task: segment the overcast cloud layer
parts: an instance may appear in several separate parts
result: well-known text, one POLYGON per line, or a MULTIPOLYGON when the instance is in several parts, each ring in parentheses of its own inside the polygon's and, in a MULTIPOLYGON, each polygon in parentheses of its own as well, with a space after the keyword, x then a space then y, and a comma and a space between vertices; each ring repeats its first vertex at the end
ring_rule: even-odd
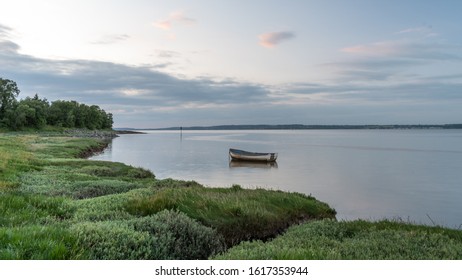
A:
MULTIPOLYGON (((51 101, 60 99, 73 100, 89 104, 96 104, 115 115, 115 127, 133 127, 137 128, 177 126, 262 123, 269 124, 297 123, 310 124, 391 124, 420 123, 462 123, 462 46, 438 42, 426 28, 411 28, 397 32, 398 36, 413 34, 420 36, 398 37, 393 40, 365 43, 342 48, 337 51, 347 57, 343 60, 327 62, 318 66, 319 70, 331 73, 330 78, 319 81, 273 85, 264 85, 217 77, 205 77, 192 79, 180 78, 161 71, 162 67, 154 65, 142 66, 131 66, 103 61, 46 59, 21 54, 21 48, 12 38, 13 29, 0 23, 0 77, 15 80, 22 91, 20 97, 30 96, 37 93, 51 101), (425 69, 440 69, 437 75, 425 69)), ((298 40, 292 32, 279 33, 268 33, 259 39, 272 47, 287 39, 298 40)), ((131 35, 107 35, 93 44, 110 44, 129 39, 131 35)), ((183 15, 173 14, 165 23, 187 22, 192 23, 196 21, 183 15)))

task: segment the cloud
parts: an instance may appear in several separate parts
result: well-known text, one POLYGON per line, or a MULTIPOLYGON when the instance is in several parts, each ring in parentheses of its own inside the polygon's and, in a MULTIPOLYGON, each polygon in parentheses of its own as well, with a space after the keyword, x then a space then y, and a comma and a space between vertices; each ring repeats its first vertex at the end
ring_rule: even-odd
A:
MULTIPOLYGON (((340 51, 348 55, 345 60, 318 65, 319 72, 326 71, 329 75, 329 79, 323 83, 293 84, 284 89, 284 92, 290 93, 295 96, 308 98, 312 101, 319 100, 326 103, 335 104, 368 104, 375 107, 381 104, 389 104, 389 106, 396 106, 406 104, 445 104, 462 102, 462 71, 459 71, 462 61, 462 46, 455 44, 444 43, 431 36, 416 37, 412 36, 392 40, 386 40, 342 48, 340 51)), ((405 29, 399 34, 406 35, 413 33, 428 33, 426 29, 405 29)))
POLYGON ((462 97, 460 90, 462 83, 462 75, 449 82, 446 78, 436 78, 430 79, 426 78, 422 78, 395 83, 368 83, 370 84, 354 83, 310 84, 300 83, 288 84, 283 90, 283 92, 299 96, 304 96, 315 100, 322 96, 322 102, 328 102, 334 104, 340 104, 346 102, 353 104, 373 104, 377 105, 386 103, 395 105, 406 104, 411 104, 443 102, 462 102, 462 97))
MULTIPOLYGON (((62 60, 44 59, 18 53, 19 47, 13 42, 2 40, 1 45, 17 46, 9 52, 0 52, 1 77, 16 80, 21 90, 20 98, 37 93, 51 101, 60 99, 74 100, 88 104, 96 104, 109 111, 117 112, 116 125, 130 125, 128 120, 132 120, 136 123, 143 121, 157 119, 159 123, 164 119, 164 124, 168 125, 168 119, 180 114, 186 120, 191 120, 191 115, 198 115, 198 111, 217 112, 217 111, 236 110, 242 106, 258 106, 264 104, 270 104, 269 90, 263 85, 241 82, 229 79, 225 80, 218 80, 204 77, 196 79, 181 79, 168 74, 153 70, 151 66, 130 66, 116 63, 86 60, 62 60)), ((173 56, 178 53, 162 51, 162 55, 173 56)))
POLYGON ((348 47, 341 49, 341 51, 345 53, 363 56, 368 56, 396 58, 421 59, 424 60, 460 60, 462 57, 461 57, 457 46, 451 46, 451 45, 433 42, 426 42, 403 40, 396 41, 386 41, 348 47))
POLYGON ((113 44, 124 41, 130 39, 130 36, 126 34, 111 34, 113 35, 108 35, 104 36, 98 40, 91 42, 93 44, 100 45, 104 45, 113 44))
POLYGON ((6 41, 4 41, 0 39, 0 52, 13 52, 13 53, 18 51, 19 49, 19 45, 15 44, 17 43, 6 41))
POLYGON ((168 18, 156 21, 152 24, 156 27, 165 30, 170 30, 172 29, 174 25, 183 25, 181 26, 187 25, 191 25, 196 23, 196 20, 185 15, 184 12, 172 12, 168 17, 168 18))
MULTIPOLYGON (((259 102, 265 99, 267 91, 261 86, 236 82, 223 83, 205 79, 188 80, 180 79, 164 73, 141 67, 129 66, 115 63, 80 60, 53 61, 24 56, 18 64, 21 68, 14 68, 7 71, 21 81, 25 81, 29 88, 34 88, 53 98, 62 98, 79 99, 83 102, 93 102, 105 104, 120 104, 142 106, 148 106, 159 108, 166 106, 176 106, 180 108, 184 106, 194 107, 205 103, 212 104, 236 104, 252 102, 259 102)), ((8 63, 5 59, 0 58, 0 61, 8 63)))
POLYGON ((17 52, 20 48, 17 44, 10 40, 12 29, 6 26, 0 24, 0 53, 4 52, 13 53, 17 52))
POLYGON ((404 29, 394 34, 400 35, 400 39, 387 40, 345 47, 339 50, 344 53, 365 57, 389 59, 405 59, 433 61, 453 61, 462 59, 461 52, 461 45, 452 45, 435 39, 436 34, 431 27, 426 26, 411 28, 404 29))
POLYGON ((406 44, 402 42, 390 41, 385 41, 381 42, 377 42, 369 44, 359 45, 342 48, 341 51, 346 53, 362 55, 385 56, 389 56, 398 54, 402 53, 406 51, 406 44))
POLYGON ((0 25, 0 37, 6 36, 5 37, 12 31, 12 29, 8 27, 1 24, 0 25))
POLYGON ((295 38, 295 34, 292 32, 287 31, 284 31, 280 32, 271 32, 262 34, 258 36, 259 42, 260 45, 267 48, 272 48, 281 43, 288 40, 295 38))
POLYGON ((396 33, 396 34, 403 35, 407 35, 411 34, 422 35, 426 37, 438 36, 436 35, 439 35, 435 32, 433 30, 432 26, 420 26, 418 27, 413 27, 404 29, 397 32, 396 33))
POLYGON ((177 52, 178 51, 174 51, 163 49, 158 49, 154 51, 156 52, 156 53, 159 58, 176 58, 181 56, 181 53, 177 52))

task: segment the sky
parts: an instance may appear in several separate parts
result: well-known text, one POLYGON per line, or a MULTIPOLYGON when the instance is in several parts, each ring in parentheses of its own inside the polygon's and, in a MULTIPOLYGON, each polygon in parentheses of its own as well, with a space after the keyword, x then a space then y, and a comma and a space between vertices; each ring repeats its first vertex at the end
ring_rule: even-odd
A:
POLYGON ((114 127, 153 128, 176 126, 243 124, 433 124, 462 123, 462 0, 428 0, 251 0, 199 0, 193 1, 167 0, 73 0, 0 0, 0 78, 15 80, 21 91, 20 98, 37 94, 50 101, 73 100, 87 104, 94 104, 114 114, 114 127))

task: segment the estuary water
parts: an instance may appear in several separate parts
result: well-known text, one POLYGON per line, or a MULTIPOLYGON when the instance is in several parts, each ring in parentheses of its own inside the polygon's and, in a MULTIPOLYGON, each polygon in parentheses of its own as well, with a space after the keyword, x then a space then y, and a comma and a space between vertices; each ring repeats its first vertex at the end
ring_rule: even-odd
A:
POLYGON ((158 179, 170 178, 196 181, 210 187, 228 187, 236 183, 246 188, 263 188, 308 194, 327 203, 337 211, 338 220, 364 219, 368 220, 395 219, 424 224, 460 228, 462 224, 462 130, 413 129, 409 130, 282 130, 182 131, 148 131, 144 134, 121 135, 113 140, 107 150, 91 159, 122 162, 131 165, 151 169, 158 179), (229 160, 228 152, 229 147, 258 152, 278 152, 279 156, 276 164, 260 164, 238 163, 229 160))

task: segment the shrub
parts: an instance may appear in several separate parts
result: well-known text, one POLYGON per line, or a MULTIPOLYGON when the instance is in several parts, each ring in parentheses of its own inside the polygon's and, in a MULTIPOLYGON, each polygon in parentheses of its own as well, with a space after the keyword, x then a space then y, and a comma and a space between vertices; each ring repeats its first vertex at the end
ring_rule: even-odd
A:
POLYGON ((155 178, 155 175, 149 170, 142 168, 133 168, 129 170, 127 176, 131 178, 141 179, 150 178, 155 178))
POLYGON ((231 187, 231 189, 235 191, 240 191, 244 189, 240 186, 241 185, 236 184, 233 184, 231 187))
POLYGON ((76 199, 83 199, 90 198, 112 194, 128 192, 130 190, 143 187, 144 186, 134 183, 130 183, 121 181, 113 180, 100 180, 98 181, 85 181, 75 182, 69 186, 65 189, 61 190, 62 194, 67 194, 76 199))
POLYGON ((91 259, 98 260, 116 260, 120 259, 133 260, 149 259, 153 255, 154 241, 148 232, 139 232, 128 226, 127 223, 119 221, 108 221, 106 222, 85 222, 71 226, 70 230, 77 238, 80 246, 85 249, 88 253, 91 259))
POLYGON ((155 236, 168 236, 165 245, 169 259, 206 259, 210 256, 222 252, 224 248, 223 238, 217 234, 216 230, 206 227, 191 219, 181 212, 165 210, 155 215, 136 219, 131 222, 136 230, 146 231, 155 236))
POLYGON ((108 195, 82 200, 76 200, 72 203, 76 209, 73 220, 78 222, 87 221, 96 221, 115 220, 130 219, 134 217, 124 209, 126 202, 137 197, 150 196, 157 190, 150 188, 141 188, 139 189, 135 189, 124 193, 108 195))
POLYGON ((140 168, 124 165, 120 163, 104 162, 98 161, 88 162, 90 161, 85 161, 82 163, 87 164, 80 168, 78 172, 95 176, 102 177, 112 177, 138 179, 148 179, 146 178, 154 179, 155 175, 149 170, 142 168, 140 168))
POLYGON ((91 175, 98 176, 113 176, 115 172, 111 168, 104 166, 98 166, 88 165, 90 166, 85 166, 80 169, 79 172, 91 175))
POLYGON ((201 225, 187 217, 181 213, 173 211, 163 211, 157 215, 121 221, 87 222, 76 224, 71 227, 71 232, 77 236, 79 244, 88 251, 90 258, 95 259, 205 259, 211 255, 222 251, 223 247, 221 240, 214 230, 201 225))
POLYGON ((176 180, 169 178, 165 179, 156 181, 154 187, 159 188, 186 188, 197 187, 201 187, 203 186, 195 181, 176 180))

